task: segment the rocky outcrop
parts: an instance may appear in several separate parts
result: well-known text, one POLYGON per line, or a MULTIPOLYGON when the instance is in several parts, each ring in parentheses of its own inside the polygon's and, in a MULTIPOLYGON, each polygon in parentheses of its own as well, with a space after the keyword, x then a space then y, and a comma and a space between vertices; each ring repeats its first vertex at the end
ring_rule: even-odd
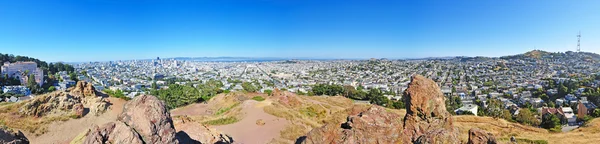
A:
POLYGON ((497 142, 493 134, 487 132, 479 129, 477 128, 473 128, 469 130, 469 136, 467 144, 497 144, 497 142))
POLYGON ((73 112, 74 111, 76 116, 79 117, 83 117, 84 115, 85 109, 83 105, 84 104, 79 103, 77 104, 75 104, 73 108, 73 112))
POLYGON ((78 81, 76 85, 72 88, 70 89, 70 93, 71 95, 87 97, 90 96, 96 96, 96 91, 92 83, 90 83, 83 81, 78 81))
POLYGON ((445 103, 445 99, 438 85, 432 80, 419 75, 412 76, 411 82, 406 90, 405 89, 404 95, 407 113, 404 119, 404 128, 403 133, 405 136, 403 141, 406 143, 424 142, 431 143, 460 143, 460 139, 458 137, 458 130, 453 125, 453 119, 450 113, 446 111, 445 103))
POLYGON ((0 143, 5 144, 29 144, 29 141, 24 135, 21 131, 16 131, 9 128, 0 127, 0 143))
POLYGON ((170 114, 167 110, 163 102, 154 96, 144 95, 135 98, 125 104, 123 112, 119 116, 117 122, 113 122, 100 126, 96 126, 90 130, 90 132, 85 136, 84 143, 129 143, 136 144, 134 143, 163 144, 177 144, 178 142, 175 137, 175 131, 170 114))
POLYGON ((306 137, 299 138, 298 142, 307 143, 342 143, 346 144, 365 143, 446 143, 448 144, 461 143, 458 137, 458 129, 453 127, 453 120, 450 114, 446 111, 445 104, 445 100, 440 89, 435 82, 418 75, 413 76, 408 88, 404 94, 407 111, 403 121, 400 115, 388 111, 384 108, 379 106, 373 106, 365 111, 352 115, 347 118, 347 122, 340 124, 327 124, 322 127, 314 129, 307 134, 306 137))
POLYGON ((90 131, 88 133, 83 142, 85 144, 104 144, 108 142, 118 144, 122 143, 123 144, 142 144, 143 142, 138 133, 133 129, 121 122, 111 122, 103 125, 102 127, 96 126, 90 131))
POLYGON ((395 113, 389 112, 384 108, 379 106, 373 106, 367 110, 356 115, 349 116, 346 122, 340 125, 332 124, 328 124, 320 128, 314 129, 308 133, 304 141, 303 142, 308 144, 333 143, 344 143, 348 144, 363 143, 397 143, 401 142, 403 134, 402 133, 402 125, 401 116, 395 113))
POLYGON ((72 95, 73 92, 69 93, 62 91, 55 92, 35 97, 31 100, 26 102, 19 110, 20 114, 39 117, 53 114, 60 115, 68 115, 75 114, 80 116, 84 116, 84 109, 89 108, 90 112, 96 115, 100 115, 107 110, 110 103, 106 99, 102 97, 98 97, 94 96, 83 97, 79 95, 72 95))
POLYGON ((123 112, 119 115, 118 120, 123 122, 137 131, 142 137, 146 143, 175 143, 175 131, 170 114, 167 109, 164 103, 157 98, 153 96, 145 95, 141 95, 143 96, 138 96, 132 100, 126 103, 124 107, 123 112))
POLYGON ((190 118, 186 116, 180 116, 174 119, 174 124, 178 131, 176 136, 180 143, 190 144, 195 143, 208 144, 212 144, 216 143, 221 144, 226 144, 233 143, 233 139, 229 136, 207 126, 194 121, 190 118))
POLYGON ((50 114, 69 114, 74 112, 74 106, 81 103, 81 98, 70 95, 64 92, 56 92, 45 95, 39 96, 27 102, 21 107, 19 111, 21 114, 39 117, 44 116, 50 114))

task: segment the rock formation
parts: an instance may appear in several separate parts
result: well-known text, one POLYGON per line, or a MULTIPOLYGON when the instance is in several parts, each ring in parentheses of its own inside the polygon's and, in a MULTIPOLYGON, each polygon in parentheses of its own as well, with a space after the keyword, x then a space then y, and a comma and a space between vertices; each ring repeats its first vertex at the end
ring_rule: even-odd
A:
POLYGON ((348 117, 346 122, 340 125, 334 124, 328 124, 320 128, 316 128, 309 132, 303 143, 315 144, 326 143, 345 143, 349 144, 364 143, 397 143, 401 142, 402 133, 402 125, 401 116, 395 113, 387 112, 384 107, 374 106, 365 111, 348 117))
POLYGON ((194 121, 187 116, 180 116, 174 119, 174 125, 179 128, 176 136, 180 143, 191 144, 216 144, 214 143, 223 144, 229 144, 234 142, 231 137, 207 126, 194 121))
POLYGON ((153 96, 145 95, 141 95, 143 96, 138 96, 132 100, 126 103, 124 107, 123 112, 119 115, 118 120, 123 122, 127 125, 134 129, 138 132, 146 143, 176 143, 175 135, 175 131, 171 117, 164 103, 157 98, 153 96))
POLYGON ((338 124, 327 124, 322 127, 314 129, 307 134, 305 138, 300 138, 297 142, 308 143, 345 143, 349 144, 362 143, 455 143, 461 143, 458 137, 458 129, 454 128, 452 124, 453 120, 450 114, 446 111, 445 104, 445 100, 440 89, 435 82, 418 75, 413 76, 408 88, 404 94, 407 111, 403 121, 401 116, 388 111, 384 108, 379 106, 373 106, 367 110, 356 115, 349 116, 346 123, 338 124))
POLYGON ((193 129, 188 133, 181 131, 175 134, 174 123, 164 103, 154 96, 146 95, 136 97, 125 104, 123 111, 118 117, 117 121, 108 123, 101 126, 95 126, 84 133, 81 139, 75 138, 72 143, 98 144, 113 143, 142 144, 140 143, 153 144, 167 144, 190 143, 230 143, 234 141, 228 136, 217 132, 205 126, 195 122, 189 122, 192 120, 187 117, 176 117, 176 124, 190 124, 184 126, 184 128, 193 129))
POLYGON ((122 122, 111 122, 103 125, 102 127, 96 126, 90 131, 88 133, 83 142, 85 144, 104 144, 108 142, 117 144, 121 143, 126 144, 142 144, 143 142, 138 133, 133 129, 129 127, 122 122))
POLYGON ((473 128, 469 130, 469 138, 467 144, 497 144, 497 142, 493 134, 486 132, 477 128, 473 128))
MULTIPOLYGON (((101 97, 94 96, 90 96, 84 97, 82 93, 77 93, 72 91, 69 93, 62 91, 58 91, 36 97, 31 100, 26 102, 19 110, 20 114, 39 117, 48 115, 52 114, 63 115, 68 115, 75 114, 83 117, 84 107, 89 108, 90 112, 96 115, 98 115, 104 112, 108 109, 109 103, 105 98, 101 97)), ((82 92, 87 92, 95 95, 95 92, 88 92, 90 91, 94 91, 92 86, 91 90, 83 90, 82 92)), ((76 90, 77 88, 72 89, 76 90)))
POLYGON ((142 143, 156 144, 154 143, 169 144, 174 144, 178 143, 175 137, 175 131, 170 114, 167 110, 163 102, 154 96, 142 95, 144 96, 139 96, 130 101, 125 104, 123 112, 118 116, 118 121, 105 124, 101 126, 94 126, 86 135, 83 142, 87 144, 121 143, 129 143, 133 144, 142 143))
POLYGON ((431 143, 460 143, 458 136, 458 130, 453 125, 453 119, 450 113, 446 111, 445 103, 445 99, 438 85, 432 80, 419 75, 412 76, 411 82, 406 90, 405 89, 404 95, 407 113, 404 119, 404 127, 403 134, 405 135, 404 139, 404 143, 413 143, 417 142, 424 143, 424 142, 431 143))
POLYGON ((67 114, 72 113, 75 105, 81 103, 80 97, 75 97, 68 94, 64 92, 56 92, 45 95, 38 96, 24 104, 19 111, 21 114, 39 117, 44 116, 50 114, 67 114))
POLYGON ((5 144, 29 144, 29 141, 24 135, 21 131, 15 131, 11 129, 7 128, 0 127, 0 143, 5 144))
POLYGON ((94 87, 93 84, 83 81, 78 81, 75 87, 74 87, 70 89, 70 94, 73 95, 86 97, 91 96, 96 96, 96 92, 94 87))

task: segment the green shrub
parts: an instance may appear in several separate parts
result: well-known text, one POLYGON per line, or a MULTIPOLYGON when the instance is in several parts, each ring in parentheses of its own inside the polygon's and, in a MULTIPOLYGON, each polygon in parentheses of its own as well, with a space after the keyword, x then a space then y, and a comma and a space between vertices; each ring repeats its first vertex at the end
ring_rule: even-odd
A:
POLYGON ((239 105, 239 103, 237 103, 229 107, 221 108, 215 113, 215 115, 219 115, 223 114, 227 112, 233 108, 239 105))
POLYGON ((207 121, 202 124, 211 125, 225 125, 232 124, 240 120, 234 117, 225 117, 227 118, 222 118, 214 120, 207 121))
POLYGON ((252 98, 254 100, 259 101, 263 101, 266 99, 260 96, 256 96, 252 98))

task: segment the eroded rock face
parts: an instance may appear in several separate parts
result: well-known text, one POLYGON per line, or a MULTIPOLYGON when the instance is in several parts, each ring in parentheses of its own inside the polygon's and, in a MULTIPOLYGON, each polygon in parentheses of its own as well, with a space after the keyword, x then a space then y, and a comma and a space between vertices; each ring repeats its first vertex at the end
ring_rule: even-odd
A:
POLYGON ((52 114, 63 115, 68 115, 75 114, 83 117, 83 112, 84 108, 89 108, 90 112, 97 116, 101 114, 106 111, 109 107, 109 102, 105 98, 101 97, 92 96, 84 97, 77 95, 73 95, 69 93, 62 91, 55 92, 35 97, 31 100, 26 102, 19 110, 19 114, 34 116, 39 117, 48 115, 52 114))
POLYGON ((349 116, 346 122, 340 125, 328 124, 320 128, 314 129, 308 133, 304 141, 303 142, 308 144, 335 143, 355 144, 356 143, 399 143, 402 139, 402 121, 400 115, 386 111, 385 108, 378 106, 373 106, 367 110, 356 115, 349 116))
POLYGON ((90 96, 96 96, 96 92, 94 87, 92 83, 90 83, 83 81, 78 81, 75 87, 71 88, 70 93, 72 95, 87 97, 90 96))
POLYGON ((137 97, 132 100, 127 102, 124 107, 123 112, 119 115, 118 120, 123 122, 131 127, 137 131, 142 137, 146 143, 176 143, 175 135, 175 131, 171 117, 164 103, 157 98, 153 96, 146 95, 142 95, 137 97))
POLYGON ((497 144, 497 142, 493 134, 487 132, 479 129, 477 128, 473 128, 469 130, 469 138, 467 144, 497 144))
POLYGON ((123 112, 118 116, 118 121, 109 123, 101 126, 94 126, 86 136, 85 135, 84 143, 96 143, 100 144, 111 143, 127 143, 136 144, 140 143, 153 144, 179 144, 175 137, 175 131, 171 117, 164 104, 164 103, 154 96, 144 95, 135 98, 125 104, 123 112))
POLYGON ((407 136, 404 137, 404 143, 424 142, 431 143, 460 143, 458 136, 458 130, 453 125, 453 119, 450 113, 447 112, 445 105, 445 99, 438 85, 432 80, 419 75, 413 76, 409 85, 404 94, 407 113, 404 119, 404 127, 403 134, 407 136))
POLYGON ((0 127, 0 143, 5 144, 29 144, 29 141, 24 135, 21 131, 17 131, 7 128, 0 127))
POLYGON ((121 122, 111 122, 106 124, 105 124, 100 127, 96 126, 88 133, 83 142, 85 144, 103 144, 107 143, 124 144, 142 144, 143 142, 138 133, 133 129, 121 122))
POLYGON ((180 117, 173 118, 174 124, 178 131, 176 135, 177 138, 180 143, 191 144, 195 144, 199 143, 204 144, 228 144, 233 143, 233 139, 229 136, 207 126, 194 121, 187 116, 178 116, 180 117))
POLYGON ((418 75, 412 77, 412 80, 404 94, 405 100, 407 107, 407 113, 403 120, 400 116, 392 112, 388 112, 385 108, 378 106, 373 106, 367 110, 355 115, 349 116, 347 122, 341 124, 327 124, 322 127, 314 129, 307 134, 306 137, 299 138, 299 142, 306 143, 341 143, 345 144, 368 143, 441 143, 451 144, 461 143, 458 137, 458 129, 454 128, 452 124, 453 120, 450 114, 446 111, 445 104, 445 100, 441 91, 435 82, 418 75))
POLYGON ((21 107, 19 111, 21 114, 39 117, 42 116, 53 113, 62 114, 66 114, 74 112, 74 106, 81 103, 81 98, 79 97, 72 96, 64 92, 56 92, 45 95, 39 96, 26 103, 21 107))

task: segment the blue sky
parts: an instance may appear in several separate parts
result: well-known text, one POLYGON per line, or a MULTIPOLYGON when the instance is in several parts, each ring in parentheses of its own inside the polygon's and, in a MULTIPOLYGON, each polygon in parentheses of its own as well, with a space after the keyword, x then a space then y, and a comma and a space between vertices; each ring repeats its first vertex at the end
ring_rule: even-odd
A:
POLYGON ((578 0, 574 1, 558 0, 443 0, 397 1, 343 0, 336 1, 316 0, 192 0, 188 1, 178 0, 165 1, 143 0, 45 0, 41 1, 23 0, 0 0, 0 52, 33 57, 52 62, 59 61, 74 62, 143 59, 159 57, 207 57, 228 56, 304 58, 410 58, 452 56, 500 56, 522 53, 536 48, 553 52, 575 50, 577 31, 582 30, 582 51, 600 53, 600 0, 578 0))

